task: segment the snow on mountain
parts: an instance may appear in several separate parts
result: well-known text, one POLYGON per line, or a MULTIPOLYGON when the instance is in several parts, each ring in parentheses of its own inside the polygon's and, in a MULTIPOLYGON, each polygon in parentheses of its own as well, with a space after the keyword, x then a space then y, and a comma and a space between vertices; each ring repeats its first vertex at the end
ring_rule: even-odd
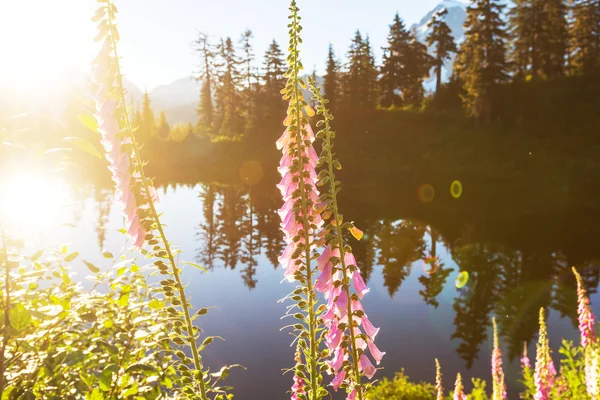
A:
MULTIPOLYGON (((149 92, 153 108, 157 111, 164 111, 170 124, 182 122, 195 122, 201 83, 190 77, 184 77, 171 83, 157 87, 149 92)), ((410 28, 416 32, 418 40, 424 43, 430 31, 427 26, 433 15, 444 8, 448 10, 445 20, 449 26, 456 41, 459 45, 464 39, 464 30, 463 25, 466 19, 466 9, 471 1, 467 0, 443 0, 417 23, 410 28)), ((143 92, 127 82, 128 91, 136 104, 141 105, 143 92)), ((442 75, 443 80, 447 81, 450 77, 454 58, 445 65, 442 75)), ((435 86, 435 80, 433 76, 424 83, 426 90, 432 90, 435 86)))
MULTIPOLYGON (((420 42, 425 43, 427 37, 431 31, 428 24, 436 13, 444 9, 448 11, 444 19, 451 30, 456 43, 459 44, 464 40, 464 23, 466 19, 466 9, 469 5, 469 1, 463 0, 444 0, 423 17, 418 24, 414 24, 411 28, 416 34, 417 38, 420 42)), ((452 57, 445 65, 442 71, 442 80, 446 82, 451 76, 454 57, 452 57)), ((436 79, 432 71, 432 75, 424 84, 426 90, 431 91, 435 87, 436 79)), ((429 52, 432 53, 434 49, 430 47, 429 52)))

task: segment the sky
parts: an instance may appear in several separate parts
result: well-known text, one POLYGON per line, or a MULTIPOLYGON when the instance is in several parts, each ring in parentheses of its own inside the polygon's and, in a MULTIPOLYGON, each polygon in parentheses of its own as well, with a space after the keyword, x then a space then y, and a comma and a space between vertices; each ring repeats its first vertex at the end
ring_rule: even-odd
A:
MULTIPOLYGON (((199 31, 207 33, 215 43, 222 37, 230 36, 236 43, 246 27, 254 32, 254 45, 257 61, 261 61, 268 44, 275 38, 285 50, 287 39, 288 0, 115 0, 120 12, 118 21, 121 36, 120 53, 126 77, 142 90, 154 88, 191 75, 197 70, 198 60, 192 49, 192 44, 199 31)), ((97 48, 93 42, 95 28, 90 19, 99 4, 94 0, 0 0, 0 78, 35 88, 48 81, 57 81, 75 69, 86 70, 97 48)), ((369 35, 377 56, 384 44, 393 15, 398 12, 408 25, 417 22, 442 0, 298 0, 304 28, 303 60, 307 70, 322 71, 330 41, 339 57, 344 55, 356 29, 369 35)))

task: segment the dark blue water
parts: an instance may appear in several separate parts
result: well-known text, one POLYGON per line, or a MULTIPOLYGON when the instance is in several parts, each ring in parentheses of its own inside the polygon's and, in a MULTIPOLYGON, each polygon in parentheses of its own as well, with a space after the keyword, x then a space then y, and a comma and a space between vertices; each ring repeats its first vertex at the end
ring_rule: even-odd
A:
MULTIPOLYGON (((394 199, 382 195, 380 205, 369 196, 357 202, 346 200, 346 220, 355 220, 366 236, 360 243, 352 242, 359 264, 372 291, 364 299, 364 307, 374 324, 381 327, 377 344, 386 354, 377 377, 391 377, 402 368, 414 380, 434 381, 435 374, 434 357, 440 360, 448 390, 458 371, 468 380, 473 376, 489 379, 491 344, 491 317, 496 314, 501 331, 507 381, 512 399, 519 389, 519 357, 524 341, 530 342, 530 355, 534 356, 539 306, 549 309, 550 340, 556 350, 562 337, 577 340, 578 335, 573 323, 575 315, 575 283, 570 273, 571 264, 577 264, 592 291, 598 287, 598 270, 592 253, 565 242, 565 231, 551 228, 552 219, 538 229, 546 234, 531 241, 539 245, 518 247, 524 227, 498 225, 491 214, 487 224, 466 223, 450 209, 432 210, 431 221, 395 218, 394 199), (459 271, 468 271, 467 285, 458 290, 455 282, 459 271), (428 257, 438 257, 438 265, 433 273, 425 262, 428 257)), ((292 376, 282 376, 282 369, 293 365, 292 336, 279 329, 288 322, 281 319, 287 304, 278 302, 294 287, 283 280, 283 270, 273 262, 282 249, 275 211, 279 201, 274 190, 200 183, 190 186, 177 185, 160 188, 160 207, 169 240, 180 250, 179 260, 198 262, 210 268, 209 274, 191 267, 183 269, 194 307, 218 306, 198 322, 207 335, 223 336, 225 342, 217 341, 204 352, 204 361, 215 370, 224 364, 243 364, 248 370, 233 370, 227 383, 235 386, 236 400, 286 399, 292 376)), ((112 191, 87 184, 77 188, 50 185, 46 190, 55 191, 73 203, 55 212, 61 219, 18 227, 27 237, 30 248, 67 243, 82 254, 73 267, 83 283, 87 271, 80 260, 85 259, 104 269, 110 262, 101 256, 104 249, 117 254, 129 254, 126 239, 118 230, 122 225, 122 219, 112 191)), ((574 244, 592 239, 582 232, 569 231, 574 244)), ((593 294, 592 303, 597 312, 598 295, 593 294)), ((138 257, 138 264, 151 262, 138 257)))

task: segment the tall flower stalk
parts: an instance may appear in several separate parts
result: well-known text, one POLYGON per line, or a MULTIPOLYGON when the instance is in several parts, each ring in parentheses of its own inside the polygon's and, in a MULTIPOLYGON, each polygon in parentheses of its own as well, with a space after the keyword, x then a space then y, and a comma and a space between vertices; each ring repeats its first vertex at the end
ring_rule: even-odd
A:
POLYGON ((502 353, 499 346, 498 332, 495 318, 492 319, 493 325, 493 347, 491 364, 492 366, 493 392, 492 396, 492 400, 502 400, 506 399, 506 388, 504 380, 504 374, 502 366, 502 353))
POLYGON ((327 390, 322 387, 322 361, 324 354, 320 352, 319 347, 321 342, 319 318, 320 310, 316 309, 317 302, 313 279, 316 271, 312 264, 317 246, 316 234, 323 224, 321 217, 314 207, 318 199, 316 167, 318 158, 312 144, 315 138, 305 114, 312 117, 315 113, 308 105, 303 97, 302 90, 307 84, 299 77, 303 67, 300 57, 301 30, 299 10, 294 0, 290 4, 289 43, 288 69, 285 75, 288 79, 285 87, 282 91, 283 99, 289 101, 287 116, 284 121, 285 131, 277 143, 277 148, 283 152, 279 168, 282 179, 278 186, 283 196, 283 205, 279 212, 282 221, 281 226, 287 246, 279 260, 285 268, 285 277, 290 281, 298 281, 298 286, 289 297, 296 302, 289 310, 297 308, 299 312, 291 314, 301 322, 294 325, 296 336, 301 353, 296 362, 293 395, 300 399, 318 400, 327 394, 327 390), (302 393, 296 389, 302 384, 302 393))
POLYGON ((436 400, 443 400, 444 398, 444 393, 442 377, 441 369, 440 364, 437 358, 435 359, 436 369, 436 400))
POLYGON ((464 392, 464 386, 462 382, 462 378, 460 373, 458 373, 456 378, 454 391, 453 396, 453 400, 467 400, 467 396, 464 392))
POLYGON ((578 310, 578 319, 579 325, 581 346, 583 347, 585 380, 587 393, 593 398, 598 398, 600 395, 600 356, 598 344, 596 339, 595 324, 594 316, 590 308, 590 303, 580 274, 573 267, 573 272, 576 278, 577 284, 578 310))
POLYGON ((349 399, 357 398, 362 400, 367 387, 362 380, 363 375, 369 379, 373 378, 376 370, 366 353, 367 348, 375 362, 379 364, 384 354, 377 347, 374 342, 379 329, 375 328, 368 319, 360 300, 370 291, 361 275, 351 248, 344 241, 343 230, 348 229, 356 239, 361 239, 363 233, 351 223, 343 223, 343 217, 339 211, 337 195, 341 189, 340 182, 336 180, 334 171, 341 169, 341 165, 333 153, 333 141, 335 134, 331 129, 330 123, 333 117, 327 107, 327 102, 313 80, 309 79, 309 86, 316 104, 316 113, 323 118, 316 125, 323 128, 316 134, 322 141, 322 149, 319 165, 323 167, 318 176, 318 185, 328 187, 328 191, 321 196, 315 208, 326 222, 319 234, 321 244, 327 246, 317 262, 321 271, 317 280, 316 289, 323 293, 328 301, 326 312, 321 317, 328 330, 326 337, 326 343, 333 356, 328 363, 330 373, 334 375, 332 385, 336 391, 341 385, 345 386, 349 399))
POLYGON ((539 323, 540 327, 539 332, 539 336, 537 346, 534 379, 536 390, 534 396, 534 400, 546 400, 550 398, 556 374, 555 366, 551 357, 549 342, 547 335, 547 329, 545 319, 545 313, 543 308, 540 308, 539 317, 539 323))
POLYGON ((207 337, 202 344, 198 347, 199 329, 193 325, 193 318, 206 314, 206 309, 202 309, 193 317, 181 278, 181 270, 175 259, 175 253, 167 239, 155 205, 157 198, 152 180, 146 177, 143 162, 140 155, 140 147, 136 140, 129 112, 126 106, 125 90, 119 62, 118 45, 120 38, 115 21, 118 10, 111 0, 97 0, 102 4, 91 21, 98 23, 98 33, 95 41, 102 41, 102 47, 94 61, 92 78, 97 87, 95 95, 97 112, 98 130, 102 136, 102 140, 127 221, 128 233, 137 247, 142 248, 145 244, 152 249, 147 253, 156 259, 155 263, 160 273, 173 278, 160 281, 166 302, 171 305, 166 309, 173 319, 173 331, 171 339, 177 346, 187 345, 192 355, 192 360, 182 351, 175 352, 181 361, 178 366, 181 376, 180 385, 187 398, 207 400, 209 393, 215 393, 215 399, 224 398, 224 392, 213 387, 213 382, 204 369, 199 351, 213 341, 214 337, 207 337))

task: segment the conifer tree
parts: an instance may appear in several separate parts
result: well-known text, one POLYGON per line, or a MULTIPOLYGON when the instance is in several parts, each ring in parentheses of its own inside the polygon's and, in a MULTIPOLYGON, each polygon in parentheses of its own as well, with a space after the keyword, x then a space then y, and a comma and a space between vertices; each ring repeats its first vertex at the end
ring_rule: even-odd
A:
POLYGON ((287 68, 284 55, 277 42, 273 40, 265 54, 263 64, 263 74, 262 101, 264 109, 263 113, 267 120, 274 120, 285 111, 286 104, 282 99, 280 92, 285 85, 286 79, 284 76, 287 68))
POLYGON ((465 39, 458 52, 454 68, 456 78, 461 82, 465 92, 464 101, 466 107, 470 114, 477 119, 484 118, 487 123, 491 118, 491 89, 493 85, 507 81, 506 36, 502 15, 504 7, 499 0, 472 0, 472 4, 467 8, 467 18, 465 24, 465 39))
POLYGON ((243 131, 243 127, 244 123, 240 111, 242 107, 241 98, 239 91, 240 76, 238 68, 239 63, 231 37, 221 41, 219 48, 220 61, 218 65, 219 69, 219 84, 217 90, 217 116, 215 126, 218 138, 239 139, 243 131))
POLYGON ((156 128, 156 137, 161 140, 165 140, 168 139, 170 132, 170 127, 166 119, 166 116, 163 110, 162 112, 161 110, 159 122, 156 128))
POLYGON ((388 35, 388 45, 383 48, 384 52, 380 83, 382 92, 381 103, 383 107, 415 105, 419 105, 424 96, 423 81, 428 75, 432 63, 432 59, 424 45, 417 41, 414 33, 408 31, 400 16, 396 14, 388 35))
POLYGON ((520 79, 554 78, 564 75, 568 37, 565 0, 515 0, 515 6, 510 12, 510 31, 513 38, 511 57, 515 78, 520 79))
POLYGON ((144 93, 142 107, 141 118, 138 131, 138 139, 143 143, 148 143, 155 133, 156 125, 155 117, 151 106, 151 102, 147 91, 144 93))
POLYGON ((195 43, 195 50, 199 55, 201 63, 201 68, 200 73, 197 79, 201 82, 201 87, 199 107, 197 110, 198 118, 198 126, 202 132, 211 132, 214 121, 213 88, 213 78, 214 60, 215 54, 213 48, 208 40, 208 35, 204 33, 199 33, 199 36, 195 43))
POLYGON ((253 68, 253 62, 255 57, 251 41, 253 37, 252 30, 246 29, 243 33, 240 39, 244 56, 243 62, 243 76, 242 78, 244 86, 243 93, 243 106, 246 126, 245 129, 247 135, 252 134, 256 125, 256 113, 253 113, 255 94, 253 86, 253 81, 256 79, 253 68))
POLYGON ((600 68, 600 0, 571 0, 571 11, 572 19, 570 29, 571 44, 569 57, 570 61, 570 69, 576 74, 588 75, 592 73, 597 72, 600 68))
POLYGON ((378 69, 375 63, 375 59, 368 34, 361 45, 361 92, 363 101, 361 103, 361 107, 372 109, 376 107, 378 102, 378 87, 377 83, 379 74, 378 69))
POLYGON ((358 29, 347 54, 348 61, 346 65, 346 70, 344 74, 342 93, 344 106, 350 110, 375 108, 376 104, 377 89, 376 85, 378 72, 375 63, 374 58, 368 37, 364 39, 358 29))
POLYGON ((427 44, 430 46, 435 46, 434 54, 434 64, 436 75, 436 94, 437 94, 441 85, 442 75, 442 69, 444 65, 451 57, 451 53, 456 53, 457 49, 451 30, 444 20, 444 18, 448 13, 447 9, 443 9, 434 15, 432 19, 428 24, 428 27, 431 31, 427 38, 427 44))
POLYGON ((343 83, 343 100, 345 108, 355 109, 360 106, 361 98, 360 100, 361 92, 360 88, 361 84, 361 71, 363 38, 359 30, 357 30, 347 53, 347 62, 345 68, 343 83))
POLYGON ((340 67, 332 46, 330 43, 328 54, 326 68, 323 85, 324 93, 324 97, 329 100, 329 107, 334 114, 337 107, 337 103, 339 96, 339 71, 340 67))

